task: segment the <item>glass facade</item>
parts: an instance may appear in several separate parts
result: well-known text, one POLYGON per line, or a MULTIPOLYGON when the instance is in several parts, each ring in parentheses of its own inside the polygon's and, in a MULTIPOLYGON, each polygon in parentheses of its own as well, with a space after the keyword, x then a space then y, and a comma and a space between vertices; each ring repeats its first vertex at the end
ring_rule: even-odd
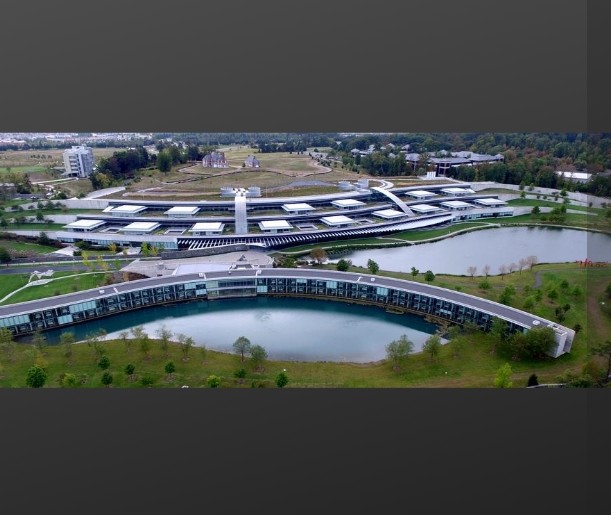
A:
MULTIPOLYGON (((29 313, 0 318, 0 327, 8 327, 15 335, 29 333, 38 329, 42 330, 62 325, 76 323, 124 311, 142 308, 153 305, 201 299, 248 297, 264 295, 309 296, 375 305, 390 309, 405 311, 459 323, 472 323, 486 330, 490 328, 493 316, 460 304, 408 290, 408 283, 405 289, 379 286, 372 282, 360 282, 356 279, 343 281, 314 278, 272 277, 250 278, 224 278, 220 280, 201 280, 140 289, 29 313)), ((510 330, 525 331, 523 327, 509 323, 510 330)))

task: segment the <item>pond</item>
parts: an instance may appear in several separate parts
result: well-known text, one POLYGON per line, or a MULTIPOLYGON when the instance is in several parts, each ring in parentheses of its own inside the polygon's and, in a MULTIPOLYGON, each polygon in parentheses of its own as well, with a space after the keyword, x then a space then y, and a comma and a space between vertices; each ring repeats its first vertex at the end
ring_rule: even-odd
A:
MULTIPOLYGON (((490 275, 498 275, 500 266, 518 263, 520 259, 533 255, 537 257, 539 263, 549 263, 572 262, 588 258, 593 261, 608 261, 611 254, 611 236, 606 234, 570 229, 531 227, 506 227, 482 230, 459 235, 435 242, 401 247, 359 250, 342 254, 342 258, 351 260, 354 265, 366 267, 369 259, 376 261, 382 270, 405 272, 410 272, 412 265, 422 272, 430 270, 437 274, 468 275, 467 269, 471 266, 477 266, 477 275, 483 275, 483 266, 490 265, 490 275)), ((337 262, 340 256, 335 257, 328 262, 337 262)))
MULTIPOLYGON (((191 302, 161 307, 152 307, 72 326, 61 330, 73 332, 79 341, 102 328, 108 333, 106 339, 119 338, 120 332, 141 325, 151 338, 157 338, 156 331, 163 325, 176 335, 182 333, 193 338, 197 345, 224 352, 233 352, 232 345, 239 336, 246 336, 253 345, 263 345, 272 360, 353 362, 362 363, 377 361, 386 358, 385 345, 405 334, 414 344, 414 352, 420 351, 427 338, 436 331, 436 326, 415 315, 407 314, 403 315, 388 313, 381 308, 310 299, 286 299, 257 297, 250 299, 231 299, 191 302)), ((58 343, 60 330, 52 330, 45 333, 49 343, 58 343)))

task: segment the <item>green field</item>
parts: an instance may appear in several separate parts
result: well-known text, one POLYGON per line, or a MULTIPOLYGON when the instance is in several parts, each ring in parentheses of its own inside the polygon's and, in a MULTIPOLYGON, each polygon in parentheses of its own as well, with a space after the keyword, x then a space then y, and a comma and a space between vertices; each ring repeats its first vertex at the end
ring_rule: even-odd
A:
POLYGON ((34 243, 30 243, 17 241, 7 240, 0 240, 0 247, 3 247, 8 250, 13 251, 17 253, 34 254, 47 254, 58 250, 57 248, 49 246, 41 245, 34 243))
MULTIPOLYGON (((275 387, 274 378, 282 369, 286 369, 290 387, 469 387, 485 388, 492 387, 496 371, 506 360, 493 352, 494 338, 490 334, 474 333, 457 337, 464 347, 458 353, 453 342, 444 346, 438 359, 434 361, 424 354, 412 354, 398 372, 386 361, 364 364, 321 362, 266 362, 262 371, 256 371, 249 362, 241 363, 237 355, 207 351, 204 356, 199 348, 192 348, 185 362, 178 344, 170 345, 167 356, 153 339, 150 355, 145 357, 137 341, 132 341, 130 349, 119 340, 100 343, 110 360, 114 387, 142 387, 137 378, 128 378, 123 371, 126 363, 134 363, 138 377, 150 376, 153 387, 178 387, 184 384, 194 387, 206 387, 206 377, 212 374, 221 377, 221 387, 247 387, 256 386, 275 387), (175 363, 176 371, 171 377, 164 373, 164 365, 169 359, 175 363), (234 378, 234 372, 241 368, 247 369, 246 379, 241 380, 234 378)), ((611 280, 611 269, 577 268, 573 263, 548 265, 536 265, 532 271, 515 272, 504 277, 489 277, 490 290, 481 290, 478 285, 482 278, 438 275, 432 284, 450 288, 459 288, 464 292, 495 299, 503 288, 510 284, 516 289, 514 307, 521 307, 532 291, 536 273, 540 274, 542 291, 558 290, 560 296, 552 302, 546 295, 534 307, 533 312, 553 319, 555 307, 568 303, 572 306, 562 324, 572 327, 576 322, 582 326, 576 337, 570 354, 542 361, 511 361, 513 387, 524 387, 530 374, 536 373, 540 383, 557 382, 559 376, 569 371, 579 375, 588 360, 588 348, 605 340, 611 332, 611 313, 601 304, 606 286, 611 280), (564 279, 569 283, 567 289, 561 285, 564 279), (576 286, 582 290, 578 295, 574 291, 576 286)), ((101 387, 102 370, 96 366, 97 356, 94 347, 86 344, 73 345, 73 356, 68 360, 61 346, 46 347, 42 352, 27 344, 18 344, 12 356, 5 352, 0 354, 0 387, 24 387, 27 368, 38 361, 46 367, 49 377, 46 387, 58 387, 60 374, 68 372, 87 379, 81 387, 101 387)), ((411 275, 384 272, 379 274, 412 279, 411 275)), ((421 273, 415 279, 423 281, 421 273)), ((69 287, 71 278, 64 280, 69 287)))
MULTIPOLYGON (((92 274, 84 273, 52 281, 46 284, 30 286, 18 292, 0 304, 5 305, 34 300, 98 287, 104 284, 105 274, 100 272, 92 274)), ((19 277, 23 283, 21 284, 14 280, 14 284, 19 284, 17 288, 22 286, 28 283, 29 275, 25 278, 21 274, 19 277)), ((53 277, 61 277, 67 275, 72 275, 76 272, 57 272, 53 277)), ((3 294, 3 296, 16 289, 16 287, 3 294)))

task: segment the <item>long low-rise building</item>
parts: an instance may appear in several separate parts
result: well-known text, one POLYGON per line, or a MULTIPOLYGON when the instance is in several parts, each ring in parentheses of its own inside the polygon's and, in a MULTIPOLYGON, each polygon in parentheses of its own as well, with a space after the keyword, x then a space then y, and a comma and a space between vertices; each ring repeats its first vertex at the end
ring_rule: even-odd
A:
POLYGON ((540 327, 552 327, 558 345, 549 354, 554 357, 570 352, 575 331, 530 313, 479 297, 427 284, 392 278, 331 270, 268 268, 253 268, 193 273, 138 280, 85 291, 0 307, 0 327, 7 327, 14 336, 31 334, 35 331, 59 328, 127 311, 158 305, 194 300, 209 300, 238 297, 242 298, 274 295, 318 298, 360 303, 432 317, 440 321, 460 324, 469 323, 477 325, 483 330, 489 330, 495 317, 506 321, 509 331, 526 331, 540 327))

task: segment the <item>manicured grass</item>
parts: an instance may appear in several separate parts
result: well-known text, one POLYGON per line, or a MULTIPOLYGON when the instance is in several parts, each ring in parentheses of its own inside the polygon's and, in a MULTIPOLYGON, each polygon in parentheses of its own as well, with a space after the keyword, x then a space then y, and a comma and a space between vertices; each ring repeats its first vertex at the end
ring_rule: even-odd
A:
MULTIPOLYGON (((177 344, 170 345, 167 356, 161 350, 157 341, 153 341, 150 357, 146 359, 137 342, 133 341, 130 350, 119 340, 102 343, 111 362, 110 371, 113 375, 115 387, 141 387, 140 381, 130 381, 123 371, 126 364, 133 363, 139 376, 148 375, 154 380, 153 387, 178 387, 184 384, 194 387, 206 387, 206 377, 212 374, 221 377, 221 387, 275 386, 274 377, 285 368, 290 381, 289 387, 492 387, 496 371, 507 360, 493 352, 494 339, 490 334, 476 333, 459 337, 463 342, 463 350, 455 354, 453 342, 443 346, 438 361, 432 361, 424 354, 412 354, 398 372, 386 361, 364 364, 321 362, 267 362, 262 372, 255 371, 249 362, 241 363, 238 356, 208 350, 204 358, 199 348, 192 348, 186 362, 177 344), (176 364, 176 371, 171 378, 165 375, 164 364, 170 359, 176 364), (241 368, 248 370, 243 382, 233 377, 234 372, 241 368)), ((525 387, 530 374, 536 373, 540 383, 557 382, 559 376, 568 371, 579 374, 587 360, 588 348, 603 341, 611 331, 611 320, 600 303, 605 287, 611 280, 611 268, 578 268, 574 263, 536 265, 532 271, 515 272, 504 277, 489 277, 490 290, 481 290, 478 286, 481 279, 462 276, 437 275, 433 284, 496 300, 504 286, 511 285, 517 290, 512 305, 521 308, 532 291, 536 273, 540 274, 544 293, 554 287, 560 295, 553 303, 546 296, 532 309, 536 313, 553 319, 555 307, 568 303, 572 305, 563 324, 569 327, 578 322, 583 327, 576 337, 570 354, 538 362, 528 361, 511 361, 513 387, 525 387), (577 285, 582 293, 575 295, 573 290, 577 285), (569 283, 568 288, 560 286, 564 279, 569 283), (596 322, 589 325, 588 319, 596 322), (588 289, 593 284, 598 287, 588 289)), ((19 343, 12 359, 6 352, 0 355, 0 387, 24 387, 27 370, 38 359, 42 359, 49 376, 46 387, 57 387, 60 374, 70 372, 79 377, 86 373, 87 381, 82 387, 101 387, 102 370, 97 367, 95 349, 85 344, 74 345, 71 359, 64 357, 64 348, 60 346, 47 347, 41 357, 31 345, 19 343)), ((381 275, 413 279, 409 274, 380 272, 381 275)), ((423 281, 421 273, 414 280, 423 281)))
POLYGON ((53 231, 57 231, 62 229, 66 224, 52 223, 41 223, 31 222, 33 223, 13 224, 9 224, 4 228, 2 230, 10 232, 20 230, 43 232, 53 231))
POLYGON ((570 204, 563 204, 562 201, 557 202, 545 200, 540 200, 526 197, 528 198, 523 199, 521 198, 509 200, 507 205, 516 206, 527 206, 552 207, 550 208, 558 207, 562 205, 566 205, 567 209, 569 209, 587 212, 595 214, 604 214, 606 210, 599 208, 591 208, 586 206, 570 204))
MULTIPOLYGON (((149 376, 154 380, 153 387, 178 387, 182 385, 193 387, 206 387, 206 377, 212 374, 221 377, 221 387, 246 387, 257 386, 275 387, 274 379, 279 372, 285 369, 290 382, 287 387, 315 388, 334 387, 468 387, 491 388, 497 369, 507 360, 492 353, 493 337, 483 334, 476 334, 461 338, 465 343, 462 351, 455 357, 452 344, 444 345, 436 362, 423 354, 410 355, 398 372, 386 361, 364 364, 316 362, 267 361, 262 372, 255 371, 250 362, 241 363, 239 356, 207 350, 203 357, 200 348, 191 348, 188 361, 183 361, 179 345, 170 344, 167 355, 160 349, 158 341, 152 341, 150 356, 148 360, 141 351, 138 342, 132 341, 130 350, 118 339, 101 344, 110 360, 109 372, 113 375, 113 387, 142 387, 139 381, 130 381, 124 372, 125 365, 132 362, 139 377, 149 376), (175 363, 176 371, 172 377, 167 377, 163 367, 169 359, 175 363), (243 382, 234 377, 234 372, 242 368, 246 369, 247 374, 243 382)), ((19 344, 12 359, 4 353, 0 357, 0 387, 24 387, 28 368, 41 358, 48 374, 47 387, 58 387, 60 374, 69 372, 79 377, 86 375, 87 382, 80 387, 102 387, 101 379, 103 371, 97 365, 97 355, 94 348, 83 343, 72 346, 73 354, 70 360, 64 356, 65 346, 48 346, 41 354, 29 344, 19 344)), ((571 354, 541 362, 512 362, 514 387, 525 387, 529 375, 536 371, 540 382, 555 382, 558 375, 568 370, 580 370, 582 360, 580 355, 571 354)))
POLYGON ((23 274, 11 274, 3 275, 0 280, 0 299, 19 288, 23 286, 28 282, 30 275, 28 272, 23 274))
MULTIPOLYGON (((88 289, 95 288, 103 284, 105 275, 104 273, 96 273, 92 274, 80 273, 72 277, 68 277, 52 281, 46 284, 30 286, 10 297, 0 304, 5 305, 34 300, 88 289)), ((59 277, 65 275, 72 275, 76 272, 65 272, 54 274, 59 277)), ((26 279, 22 286, 28 282, 26 279)))
POLYGON ((8 250, 14 251, 20 253, 26 253, 45 254, 53 252, 59 249, 49 246, 41 245, 34 243, 30 243, 17 241, 7 240, 0 240, 0 247, 4 247, 8 250))

